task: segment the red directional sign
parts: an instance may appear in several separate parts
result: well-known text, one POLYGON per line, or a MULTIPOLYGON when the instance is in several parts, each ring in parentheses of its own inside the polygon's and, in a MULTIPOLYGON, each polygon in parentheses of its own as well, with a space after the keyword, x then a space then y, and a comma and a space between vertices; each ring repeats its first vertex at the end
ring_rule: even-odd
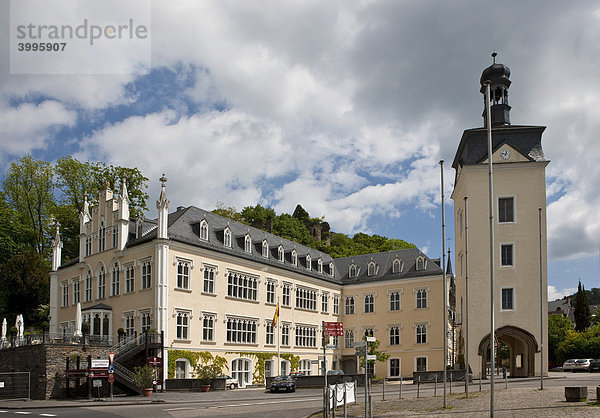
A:
POLYGON ((325 336, 343 336, 343 326, 342 322, 324 322, 325 334, 325 336))
POLYGON ((149 358, 148 359, 148 364, 150 365, 157 366, 161 366, 162 364, 162 359, 159 357, 151 357, 149 358))

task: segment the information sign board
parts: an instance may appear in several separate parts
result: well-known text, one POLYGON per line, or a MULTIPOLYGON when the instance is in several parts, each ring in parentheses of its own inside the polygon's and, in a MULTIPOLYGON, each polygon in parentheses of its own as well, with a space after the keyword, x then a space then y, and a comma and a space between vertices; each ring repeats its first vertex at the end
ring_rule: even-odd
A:
POLYGON ((342 322, 324 322, 324 326, 325 336, 343 336, 343 326, 342 322))

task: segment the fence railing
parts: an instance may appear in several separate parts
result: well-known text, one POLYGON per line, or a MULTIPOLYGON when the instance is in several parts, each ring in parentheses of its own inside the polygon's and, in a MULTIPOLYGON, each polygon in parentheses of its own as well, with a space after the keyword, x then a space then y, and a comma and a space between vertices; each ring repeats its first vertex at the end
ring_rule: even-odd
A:
POLYGON ((0 386, 0 400, 26 399, 30 399, 30 372, 10 372, 8 373, 0 373, 0 382, 3 382, 0 386))

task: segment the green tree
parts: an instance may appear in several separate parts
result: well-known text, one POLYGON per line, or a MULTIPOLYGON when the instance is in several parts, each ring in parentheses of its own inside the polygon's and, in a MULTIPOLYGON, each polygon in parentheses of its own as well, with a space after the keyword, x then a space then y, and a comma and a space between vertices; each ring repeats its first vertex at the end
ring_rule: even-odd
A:
POLYGON ((7 175, 3 183, 3 188, 8 206, 14 210, 21 224, 32 232, 35 250, 40 254, 46 255, 52 236, 52 217, 55 206, 53 172, 52 167, 49 163, 35 159, 29 154, 19 160, 10 164, 7 175))
POLYGON ((314 248, 316 247, 314 239, 304 224, 298 219, 288 214, 283 213, 274 219, 273 233, 280 236, 297 242, 304 245, 314 248))
MULTIPOLYGON (((376 355, 376 360, 368 360, 368 364, 373 365, 377 362, 385 362, 389 359, 390 355, 383 352, 379 350, 380 342, 378 339, 373 342, 367 343, 368 347, 368 355, 376 355)), ((365 357, 361 357, 360 363, 361 367, 365 367, 365 357)), ((363 341, 366 341, 366 337, 367 336, 363 337, 363 341)))
POLYGON ((276 217, 275 211, 271 208, 267 208, 263 207, 258 203, 255 207, 248 206, 243 209, 240 214, 243 222, 253 226, 253 227, 269 231, 269 222, 273 222, 276 217))
POLYGON ((577 294, 575 296, 574 314, 575 320, 575 329, 578 331, 582 331, 589 327, 590 323, 590 310, 588 300, 583 287, 579 281, 577 294))
POLYGON ((310 223, 310 216, 306 210, 299 204, 298 204, 295 209, 292 215, 295 219, 297 219, 301 222, 307 227, 310 223))
POLYGON ((35 248, 35 237, 34 233, 31 229, 26 227, 19 221, 17 212, 12 209, 6 202, 4 193, 0 192, 0 263, 8 260, 11 256, 28 248, 35 248))
POLYGON ((549 362, 560 364, 566 359, 559 357, 558 350, 559 344, 567 338, 568 331, 574 331, 573 325, 569 319, 561 315, 550 315, 548 318, 548 358, 549 362))
POLYGON ((212 213, 237 221, 241 222, 242 218, 241 214, 237 211, 235 207, 231 206, 226 206, 224 202, 219 201, 216 205, 216 208, 212 210, 212 213))
POLYGON ((31 249, 23 253, 14 255, 0 266, 0 301, 2 301, 3 314, 7 316, 15 316, 19 313, 22 313, 26 324, 41 324, 38 312, 39 306, 47 303, 49 296, 49 263, 38 253, 31 249))

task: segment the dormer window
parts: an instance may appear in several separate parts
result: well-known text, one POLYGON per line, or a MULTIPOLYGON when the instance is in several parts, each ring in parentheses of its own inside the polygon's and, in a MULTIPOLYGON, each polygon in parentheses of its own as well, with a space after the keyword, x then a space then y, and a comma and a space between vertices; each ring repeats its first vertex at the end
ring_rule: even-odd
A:
POLYGON ((291 255, 291 264, 295 266, 297 266, 297 254, 296 250, 292 250, 291 255))
POLYGON ((426 269, 426 262, 424 257, 423 256, 419 256, 416 260, 416 269, 417 271, 426 269))
POLYGON ((401 273, 402 271, 402 264, 400 260, 398 259, 393 260, 392 273, 401 273))
POLYGON ((224 246, 231 248, 231 231, 228 226, 224 231, 224 246))
POLYGON ((204 240, 208 240, 208 224, 206 220, 202 220, 200 224, 200 239, 204 240))
POLYGON ((281 244, 278 248, 278 258, 279 262, 284 262, 284 249, 282 245, 281 244))
POLYGON ((329 273, 331 277, 333 277, 335 273, 334 267, 334 263, 331 261, 329 264, 329 273))
POLYGON ((306 268, 309 270, 311 270, 312 264, 311 256, 308 254, 307 253, 306 260, 306 268))
POLYGON ((249 234, 246 234, 244 241, 244 249, 247 253, 251 253, 252 252, 251 250, 252 242, 251 238, 249 234))
POLYGON ((376 274, 377 266, 375 262, 371 261, 368 265, 368 276, 373 276, 376 274))
POLYGON ((318 273, 323 273, 323 264, 321 259, 320 257, 317 261, 317 269, 318 273))
POLYGON ((353 278, 357 277, 358 273, 358 269, 357 269, 356 265, 352 264, 349 268, 349 278, 353 278))
POLYGON ((262 243, 262 256, 266 258, 268 258, 269 254, 269 246, 267 241, 265 238, 262 243))

